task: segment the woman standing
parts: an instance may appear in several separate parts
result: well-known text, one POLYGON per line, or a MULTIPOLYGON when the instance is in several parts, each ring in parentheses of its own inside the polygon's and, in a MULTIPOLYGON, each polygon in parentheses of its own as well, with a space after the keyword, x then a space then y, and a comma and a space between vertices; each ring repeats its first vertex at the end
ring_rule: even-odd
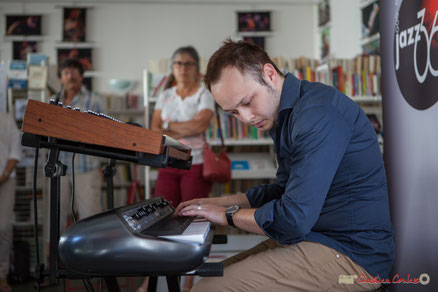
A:
POLYGON ((199 56, 192 46, 178 48, 173 55, 171 69, 176 85, 164 91, 158 98, 153 115, 151 125, 152 130, 161 131, 187 145, 192 149, 193 162, 190 170, 185 170, 170 168, 160 168, 155 186, 154 195, 163 197, 176 207, 180 202, 196 198, 207 197, 213 185, 202 177, 204 140, 202 136, 208 127, 214 112, 214 100, 210 92, 200 85, 199 56))
MULTIPOLYGON (((204 142, 203 135, 208 127, 214 112, 214 100, 210 92, 200 85, 199 55, 192 46, 178 48, 173 54, 171 60, 171 79, 175 79, 175 86, 164 91, 157 99, 151 123, 151 130, 162 131, 167 135, 178 140, 191 148, 193 158, 190 170, 185 170, 168 167, 159 169, 158 175, 153 196, 162 196, 175 207, 181 202, 197 198, 207 197, 211 190, 212 183, 204 179, 202 175, 204 142)), ((183 291, 190 291, 193 284, 193 276, 187 276, 184 285, 183 291)), ((137 288, 137 292, 147 291, 148 279, 147 277, 141 287, 137 288)))

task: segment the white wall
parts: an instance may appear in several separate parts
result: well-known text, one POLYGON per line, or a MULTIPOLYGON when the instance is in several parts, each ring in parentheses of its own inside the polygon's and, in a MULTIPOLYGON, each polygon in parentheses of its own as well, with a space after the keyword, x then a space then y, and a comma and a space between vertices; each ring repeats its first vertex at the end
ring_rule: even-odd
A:
POLYGON ((360 4, 361 0, 331 0, 330 5, 331 3, 331 53, 334 58, 353 58, 360 54, 362 50, 360 43, 361 37, 361 15, 360 4))
MULTIPOLYGON (((343 59, 351 59, 362 53, 361 42, 361 14, 360 3, 364 0, 330 0, 330 22, 326 25, 330 30, 330 55, 332 58, 343 59)), ((315 31, 314 48, 315 56, 320 59, 321 53, 321 35, 322 29, 318 25, 318 17, 316 16, 314 21, 315 31)))
MULTIPOLYGON (((177 1, 160 3, 159 1, 150 2, 134 1, 124 4, 113 3, 113 1, 84 2, 76 5, 91 6, 87 11, 87 40, 93 48, 93 61, 95 69, 93 81, 93 89, 102 92, 109 92, 108 80, 112 78, 132 79, 141 82, 142 70, 148 67, 148 60, 158 60, 162 58, 168 58, 177 47, 190 44, 196 47, 202 57, 207 58, 218 48, 223 40, 228 37, 238 38, 237 34, 236 11, 249 10, 272 10, 272 31, 265 41, 266 50, 272 56, 296 57, 301 56, 315 58, 315 24, 316 12, 314 1, 296 1, 290 0, 281 2, 267 1, 263 4, 240 2, 236 3, 225 1, 223 5, 220 1, 177 1)), ((0 60, 9 61, 12 57, 12 44, 11 37, 4 38, 5 14, 12 13, 28 13, 43 14, 43 35, 38 43, 39 51, 48 55, 52 64, 56 59, 56 48, 65 46, 61 43, 62 35, 62 6, 54 2, 41 0, 29 2, 13 1, 0 2, 0 60)), ((141 86, 137 86, 135 92, 141 92, 141 86)))

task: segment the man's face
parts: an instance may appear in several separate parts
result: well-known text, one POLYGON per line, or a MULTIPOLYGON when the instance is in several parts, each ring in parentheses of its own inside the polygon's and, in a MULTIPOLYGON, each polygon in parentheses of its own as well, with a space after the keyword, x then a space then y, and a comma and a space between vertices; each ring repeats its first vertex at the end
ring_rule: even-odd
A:
POLYGON ((276 90, 274 84, 267 78, 264 79, 268 82, 268 86, 263 85, 256 81, 253 76, 248 73, 242 74, 238 69, 231 67, 223 69, 220 79, 211 86, 211 91, 217 103, 221 106, 224 111, 233 115, 239 120, 245 123, 253 126, 263 131, 269 130, 274 126, 280 99, 281 93, 276 90))
POLYGON ((76 68, 64 68, 61 72, 61 82, 66 90, 78 90, 80 89, 82 85, 83 77, 80 73, 80 71, 76 68))

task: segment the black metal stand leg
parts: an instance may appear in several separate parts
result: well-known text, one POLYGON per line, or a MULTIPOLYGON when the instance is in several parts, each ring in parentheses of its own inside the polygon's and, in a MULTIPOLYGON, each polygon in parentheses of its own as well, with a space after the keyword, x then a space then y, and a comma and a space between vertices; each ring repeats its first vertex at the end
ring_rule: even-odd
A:
POLYGON ((150 276, 149 279, 147 292, 156 292, 157 288, 157 284, 158 278, 157 276, 150 276))
POLYGON ((115 169, 116 160, 114 159, 110 159, 110 164, 106 166, 103 172, 106 181, 107 189, 107 208, 109 209, 113 209, 114 207, 114 203, 113 182, 113 178, 116 173, 116 167, 115 169))
MULTIPOLYGON (((50 236, 49 275, 49 284, 57 284, 58 258, 58 244, 60 233, 59 227, 60 215, 60 182, 61 176, 65 176, 67 167, 59 161, 59 148, 53 147, 50 150, 48 160, 44 168, 45 176, 50 177, 50 236)), ((49 138, 49 141, 57 141, 53 138, 49 138)))
MULTIPOLYGON (((103 169, 103 174, 104 174, 107 186, 107 208, 109 209, 113 209, 114 207, 114 201, 113 182, 113 178, 116 173, 116 167, 115 169, 116 160, 114 159, 110 159, 110 164, 103 169)), ((120 290, 117 280, 115 277, 104 277, 107 287, 109 292, 119 292, 120 290)))
POLYGON ((166 278, 168 289, 169 292, 180 292, 179 279, 179 277, 177 276, 166 276, 166 278))
POLYGON ((59 194, 60 188, 60 177, 52 177, 50 180, 50 238, 49 245, 50 243, 49 266, 49 284, 57 284, 58 257, 58 250, 57 246, 59 238, 60 202, 59 194))

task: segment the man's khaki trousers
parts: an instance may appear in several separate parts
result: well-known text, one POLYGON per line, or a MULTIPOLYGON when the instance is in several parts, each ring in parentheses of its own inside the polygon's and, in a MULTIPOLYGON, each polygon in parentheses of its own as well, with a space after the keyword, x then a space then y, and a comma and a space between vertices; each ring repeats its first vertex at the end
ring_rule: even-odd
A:
POLYGON ((348 257, 331 248, 318 243, 306 241, 291 245, 283 246, 269 239, 246 251, 224 260, 224 277, 203 278, 195 285, 191 291, 200 292, 214 292, 219 291, 236 292, 251 291, 255 292, 270 291, 361 291, 371 291, 377 289, 381 284, 357 283, 358 277, 362 274, 368 279, 373 278, 370 274, 348 257))

